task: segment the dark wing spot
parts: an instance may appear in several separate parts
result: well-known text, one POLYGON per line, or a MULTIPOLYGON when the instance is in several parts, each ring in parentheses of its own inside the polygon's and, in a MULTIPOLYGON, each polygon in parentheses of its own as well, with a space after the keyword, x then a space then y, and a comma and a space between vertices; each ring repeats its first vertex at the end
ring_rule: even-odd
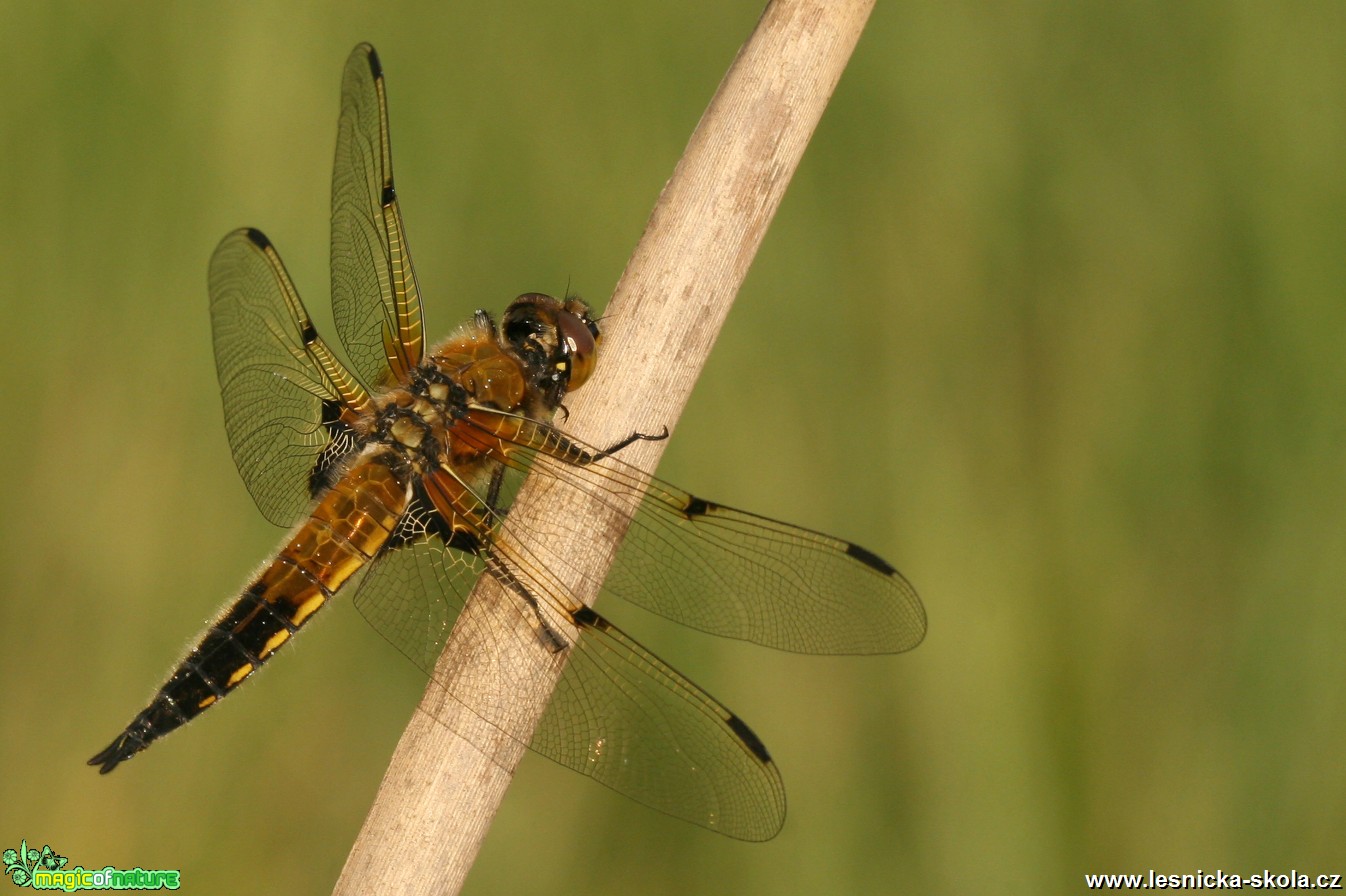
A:
POLYGON ((883 574, 890 576, 896 574, 896 569, 875 554, 853 543, 847 543, 846 553, 853 558, 883 574))
POLYGON ((444 540, 447 547, 460 551, 467 554, 476 555, 482 551, 482 542, 475 534, 462 530, 457 530, 448 538, 444 540))
POLYGON ((738 716, 730 714, 725 720, 728 726, 758 759, 765 764, 772 761, 765 746, 755 733, 738 716))
POLYGON ((340 419, 344 408, 341 402, 331 398, 323 400, 321 424, 327 433, 328 442, 316 459, 309 476, 309 497, 316 497, 326 489, 334 485, 343 460, 360 446, 360 441, 354 430, 340 419))
POLYGON ((271 246, 267 237, 259 230, 255 228, 247 228, 245 232, 246 236, 254 245, 263 250, 271 246))
POLYGON ((609 623, 595 611, 586 606, 582 606, 571 614, 572 622, 578 627, 586 627, 598 630, 604 630, 609 627, 609 623))
POLYGON ((369 45, 368 52, 368 61, 372 78, 376 81, 383 77, 383 73, 380 60, 374 48, 369 45))
POLYGON ((718 505, 695 496, 690 496, 685 506, 684 511, 688 517, 701 516, 717 509, 718 505))
POLYGON ((424 490, 423 482, 418 480, 413 489, 412 501, 395 525, 392 534, 381 550, 385 552, 398 549, 431 538, 438 538, 446 547, 472 555, 479 555, 483 549, 482 540, 472 532, 450 526, 434 508, 424 490))
POLYGON ((381 200, 382 207, 386 208, 396 201, 396 195, 394 186, 391 180, 384 186, 382 193, 381 200))

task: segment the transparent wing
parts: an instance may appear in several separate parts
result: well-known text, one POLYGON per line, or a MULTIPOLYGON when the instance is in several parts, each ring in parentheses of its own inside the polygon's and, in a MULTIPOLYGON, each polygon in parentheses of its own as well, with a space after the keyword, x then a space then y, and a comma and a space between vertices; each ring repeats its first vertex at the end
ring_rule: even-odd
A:
POLYGON ((470 682, 438 680, 447 692, 495 728, 508 733, 504 696, 518 687, 520 679, 553 681, 558 662, 566 665, 529 747, 538 753, 657 810, 743 840, 765 840, 775 835, 783 824, 785 805, 781 776, 759 740, 737 716, 595 612, 576 608, 544 564, 528 553, 508 556, 491 540, 508 527, 479 502, 472 512, 483 515, 478 552, 457 550, 413 518, 425 510, 413 508, 409 527, 421 534, 378 557, 356 594, 355 604, 374 627, 430 676, 476 578, 486 569, 507 584, 506 600, 472 616, 484 633, 514 629, 520 622, 558 632, 579 628, 579 637, 551 643, 540 639, 521 661, 491 677, 489 666, 470 682))
POLYGON ((773 838, 783 826, 786 806, 784 786, 779 771, 756 734, 730 710, 596 613, 590 613, 531 745, 535 750, 655 809, 741 840, 761 841, 773 838))
POLYGON ((350 54, 344 70, 338 136, 332 183, 331 282, 333 309, 338 332, 354 369, 372 389, 401 382, 423 357, 423 340, 420 298, 393 181, 385 89, 380 63, 372 46, 362 43, 350 54))
MULTIPOLYGON (((602 590, 674 621, 714 635, 749 641, 785 651, 816 654, 880 654, 907 651, 921 642, 926 632, 926 613, 915 590, 898 571, 875 554, 851 542, 704 500, 618 460, 607 452, 576 441, 545 424, 510 417, 511 426, 484 424, 481 442, 517 470, 559 479, 594 495, 611 507, 638 508, 602 590)), ((564 558, 547 558, 545 563, 564 563, 564 558)), ((472 420, 491 420, 478 412, 472 420)))
POLYGON ((369 398, 354 378, 337 362, 314 329, 278 254, 262 232, 247 228, 227 234, 210 259, 209 288, 216 365, 223 401, 226 429, 234 459, 248 489, 266 519, 285 527, 297 520, 332 463, 354 443, 349 424, 369 405, 369 398))
MULTIPOLYGON (((742 839, 768 839, 784 821, 784 793, 776 767, 761 742, 737 716, 603 618, 566 593, 554 571, 570 567, 568 558, 517 546, 537 543, 519 520, 495 513, 493 506, 442 471, 428 478, 431 488, 439 478, 454 497, 434 503, 440 514, 425 511, 412 542, 380 559, 356 596, 356 604, 378 630, 430 675, 473 582, 483 570, 494 574, 517 597, 502 609, 549 633, 580 629, 576 640, 554 635, 555 651, 541 637, 526 674, 544 677, 564 653, 567 664, 531 746, 537 752, 658 810, 742 839)), ((793 651, 815 653, 881 653, 908 650, 924 638, 925 612, 914 590, 892 566, 852 543, 705 501, 533 420, 474 407, 456 432, 474 452, 497 458, 517 475, 533 473, 568 482, 613 505, 638 508, 603 590, 697 629, 793 651)), ((499 707, 505 688, 440 681, 449 693, 488 722, 505 731, 499 707)))

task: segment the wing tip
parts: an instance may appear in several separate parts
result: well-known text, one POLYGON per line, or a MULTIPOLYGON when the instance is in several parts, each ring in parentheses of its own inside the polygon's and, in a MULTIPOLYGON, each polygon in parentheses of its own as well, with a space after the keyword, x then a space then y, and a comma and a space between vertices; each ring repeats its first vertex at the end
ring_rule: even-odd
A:
POLYGON ((886 576, 894 576, 897 572, 896 568, 872 552, 854 543, 847 542, 845 551, 848 556, 886 576))

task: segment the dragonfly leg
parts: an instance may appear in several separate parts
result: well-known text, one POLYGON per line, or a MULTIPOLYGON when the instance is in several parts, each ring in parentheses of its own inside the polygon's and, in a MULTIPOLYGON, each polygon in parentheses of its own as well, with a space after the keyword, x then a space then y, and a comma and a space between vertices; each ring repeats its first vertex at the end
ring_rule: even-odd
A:
POLYGON ((503 484, 506 468, 498 465, 492 473, 486 500, 486 504, 490 511, 497 515, 502 514, 504 509, 499 505, 499 496, 503 484))
POLYGON ((595 453, 586 453, 584 463, 592 463, 609 457, 632 444, 639 441, 661 441, 667 439, 670 434, 668 429, 665 425, 659 434, 651 434, 635 432, 613 444, 595 453))
POLYGON ((513 571, 497 558, 487 555, 488 568, 494 577, 503 585, 523 600, 529 607, 536 622, 539 639, 545 648, 554 653, 559 653, 570 646, 570 641, 551 625, 541 611, 539 601, 513 571))

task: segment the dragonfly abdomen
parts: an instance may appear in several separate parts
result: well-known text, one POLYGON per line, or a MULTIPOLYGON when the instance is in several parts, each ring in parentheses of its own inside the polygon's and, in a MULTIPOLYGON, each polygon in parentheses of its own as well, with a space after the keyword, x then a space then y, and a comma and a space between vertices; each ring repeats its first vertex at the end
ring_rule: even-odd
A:
POLYGON ((375 457, 353 466, 320 500, 309 517, 239 597, 216 620, 147 706, 114 742, 89 761, 105 773, 201 713, 248 678, 348 581, 388 540, 408 502, 408 488, 385 457, 375 457))

